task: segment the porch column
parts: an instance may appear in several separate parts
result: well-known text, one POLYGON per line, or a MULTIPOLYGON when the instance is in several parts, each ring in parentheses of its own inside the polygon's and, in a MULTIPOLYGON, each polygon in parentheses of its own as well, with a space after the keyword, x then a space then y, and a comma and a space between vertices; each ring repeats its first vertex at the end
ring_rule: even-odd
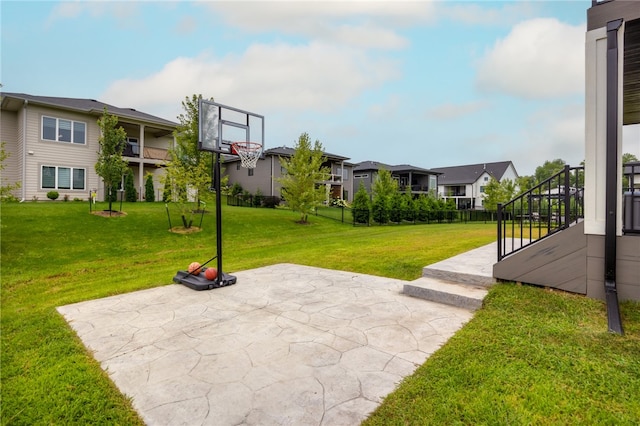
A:
POLYGON ((139 201, 143 201, 144 187, 144 131, 145 127, 144 124, 140 124, 139 145, 139 156, 140 160, 139 167, 139 174, 138 185, 139 191, 138 198, 139 196, 139 201))

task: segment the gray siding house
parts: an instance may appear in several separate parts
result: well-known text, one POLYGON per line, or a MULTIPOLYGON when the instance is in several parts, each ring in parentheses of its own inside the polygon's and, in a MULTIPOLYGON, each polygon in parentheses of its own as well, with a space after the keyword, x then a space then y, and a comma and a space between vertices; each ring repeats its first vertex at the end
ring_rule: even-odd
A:
POLYGON ((157 199, 162 187, 159 180, 163 172, 162 167, 167 159, 167 150, 174 143, 173 132, 178 124, 167 120, 129 108, 120 108, 91 99, 38 96, 19 93, 0 93, 0 135, 9 156, 2 177, 3 184, 20 182, 21 187, 12 194, 20 200, 45 200, 47 192, 54 190, 59 192, 60 197, 88 199, 92 190, 96 190, 99 201, 105 199, 105 189, 103 183, 95 171, 99 146, 98 142, 100 131, 97 122, 106 106, 109 113, 118 117, 118 125, 123 127, 127 134, 127 145, 124 154, 132 170, 140 199, 144 196, 144 177, 147 172, 153 175, 157 199))
MULTIPOLYGON (((239 184, 245 190, 254 195, 259 191, 265 196, 274 196, 281 197, 281 185, 276 180, 283 176, 284 171, 280 159, 292 156, 295 152, 294 148, 284 147, 278 147, 265 150, 255 169, 242 168, 238 157, 225 157, 223 174, 229 177, 229 185, 239 184)), ((328 197, 332 199, 342 199, 349 202, 353 201, 353 164, 347 162, 349 158, 325 152, 326 161, 323 165, 330 169, 330 173, 324 181, 317 182, 321 185, 326 185, 328 197)))
POLYGON ((438 186, 439 172, 410 165, 390 165, 373 161, 365 161, 357 164, 354 168, 354 180, 353 187, 356 192, 362 184, 369 194, 376 179, 380 169, 387 169, 391 174, 392 178, 398 182, 398 187, 401 192, 405 192, 410 189, 411 193, 415 195, 426 194, 430 192, 435 193, 438 186))

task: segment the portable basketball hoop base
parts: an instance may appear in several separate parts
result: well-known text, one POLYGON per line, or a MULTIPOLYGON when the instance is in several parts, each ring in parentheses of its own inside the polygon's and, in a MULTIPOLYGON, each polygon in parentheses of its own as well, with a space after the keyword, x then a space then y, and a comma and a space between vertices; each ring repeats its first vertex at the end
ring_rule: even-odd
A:
POLYGON ((235 284, 237 280, 235 276, 223 273, 213 281, 206 279, 203 272, 197 275, 191 274, 187 271, 178 271, 176 275, 174 276, 173 281, 178 284, 182 284, 194 290, 209 290, 235 284))

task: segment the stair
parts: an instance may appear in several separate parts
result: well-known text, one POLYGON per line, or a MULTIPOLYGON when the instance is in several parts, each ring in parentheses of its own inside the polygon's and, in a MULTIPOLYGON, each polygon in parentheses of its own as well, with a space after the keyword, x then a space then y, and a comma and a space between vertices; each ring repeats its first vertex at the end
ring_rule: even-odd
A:
POLYGON ((471 310, 475 310, 481 307, 484 298, 488 292, 488 287, 496 281, 492 275, 497 252, 496 242, 482 247, 469 251, 437 263, 424 267, 422 277, 403 286, 403 293, 407 295, 471 310))
POLYGON ((412 296, 435 302, 459 307, 471 310, 475 310, 481 307, 485 296, 488 292, 487 288, 463 284, 459 284, 438 279, 423 277, 404 285, 402 293, 412 296))

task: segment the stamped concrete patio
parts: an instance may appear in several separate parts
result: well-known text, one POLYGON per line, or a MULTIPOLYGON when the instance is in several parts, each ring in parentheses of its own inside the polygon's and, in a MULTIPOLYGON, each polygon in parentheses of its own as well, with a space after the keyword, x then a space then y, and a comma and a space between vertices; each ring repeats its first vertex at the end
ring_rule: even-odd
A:
POLYGON ((402 294, 405 281, 361 274, 288 264, 278 264, 235 273, 237 284, 208 291, 195 291, 177 284, 64 306, 58 309, 121 391, 132 399, 133 405, 148 425, 354 425, 366 418, 404 377, 408 376, 473 316, 472 311, 415 298, 402 294))

